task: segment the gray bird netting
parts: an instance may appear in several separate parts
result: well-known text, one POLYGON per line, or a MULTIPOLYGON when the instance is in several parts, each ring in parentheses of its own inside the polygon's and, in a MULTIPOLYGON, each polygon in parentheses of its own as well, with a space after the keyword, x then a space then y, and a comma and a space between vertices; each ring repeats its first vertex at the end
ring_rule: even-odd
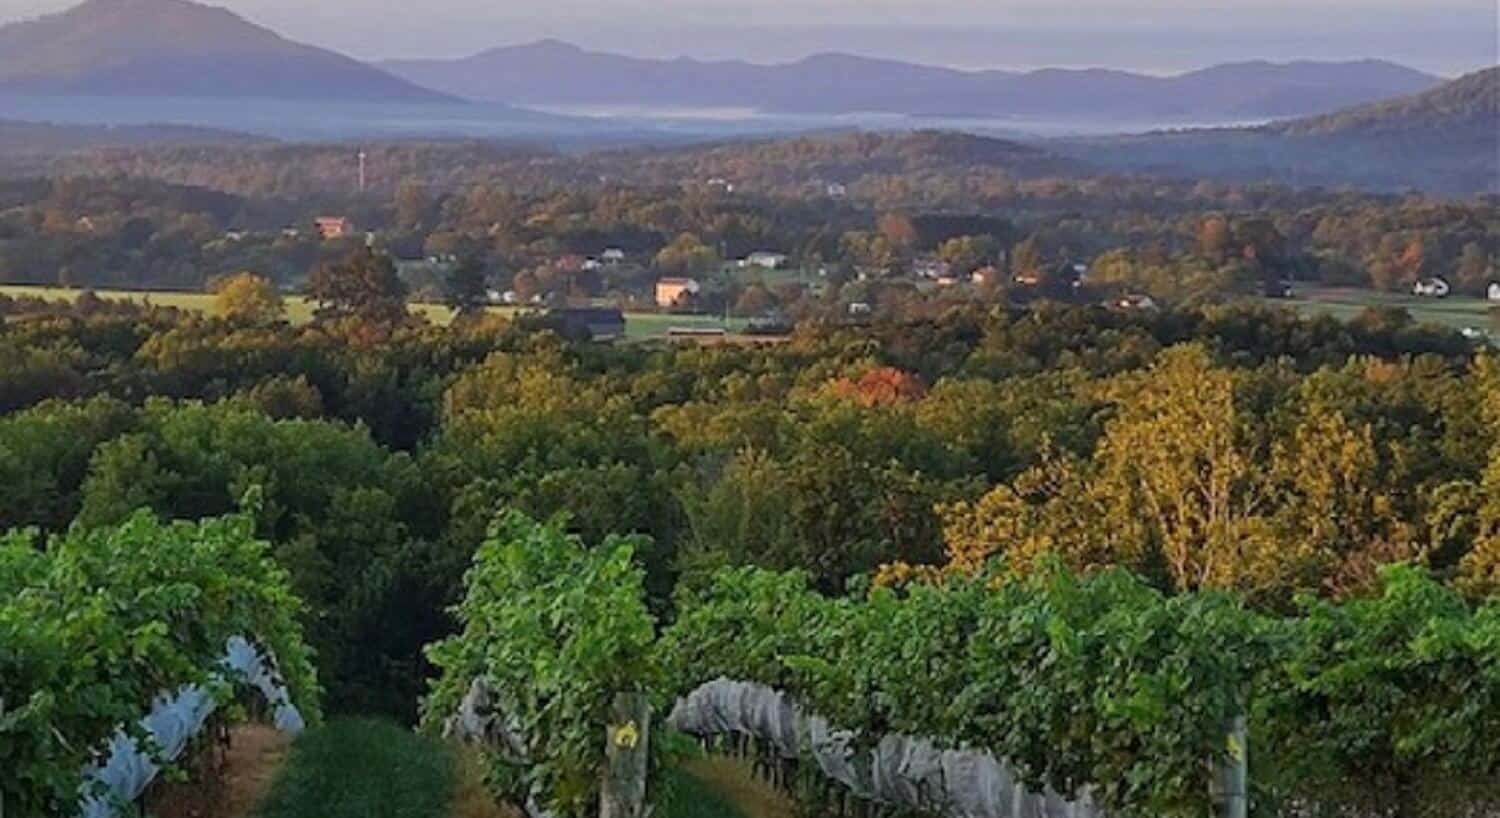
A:
MULTIPOLYGON (((148 741, 144 746, 120 727, 101 752, 102 761, 84 767, 84 782, 80 790, 80 818, 115 818, 126 804, 136 801, 158 775, 162 766, 178 760, 192 739, 201 733, 218 704, 209 686, 185 685, 176 691, 160 693, 139 725, 148 741)), ((305 728, 304 720, 278 675, 274 656, 265 656, 245 638, 238 636, 229 638, 216 676, 219 680, 259 691, 271 709, 273 725, 279 730, 295 735, 305 728)))
POLYGON ((854 733, 835 728, 820 716, 804 713, 785 695, 765 685, 721 679, 702 685, 677 703, 667 723, 679 731, 698 736, 741 735, 771 745, 783 759, 810 759, 823 773, 862 798, 882 803, 934 811, 957 818, 1102 818, 1104 813, 1084 794, 1072 801, 1052 791, 1034 792, 1023 786, 1008 766, 990 754, 966 749, 941 749, 924 738, 888 734, 867 752, 856 749, 854 733))

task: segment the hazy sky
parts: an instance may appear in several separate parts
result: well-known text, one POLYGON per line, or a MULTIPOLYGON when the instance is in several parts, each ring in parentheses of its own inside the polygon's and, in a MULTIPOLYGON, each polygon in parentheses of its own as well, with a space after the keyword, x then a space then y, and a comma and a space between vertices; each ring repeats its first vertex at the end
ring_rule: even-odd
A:
MULTIPOLYGON (((1496 63, 1500 45, 1497 0, 1003 0, 544 0, 423 0, 212 0, 293 38, 365 58, 461 55, 489 47, 554 37, 597 48, 650 56, 739 57, 762 61, 783 60, 833 50, 973 67, 1110 66, 1150 71, 1180 70, 1228 60, 1381 57, 1449 75, 1496 63)), ((0 21, 65 9, 75 0, 0 0, 0 21)))

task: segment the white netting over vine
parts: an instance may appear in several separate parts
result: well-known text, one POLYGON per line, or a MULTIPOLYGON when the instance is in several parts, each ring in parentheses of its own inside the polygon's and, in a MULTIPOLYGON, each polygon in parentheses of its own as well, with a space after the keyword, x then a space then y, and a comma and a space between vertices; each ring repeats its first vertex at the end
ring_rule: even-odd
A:
MULTIPOLYGON (((1072 801, 1050 791, 1035 793, 1023 786, 1005 765, 990 754, 966 750, 944 750, 923 739, 896 735, 886 736, 868 753, 856 750, 852 733, 839 730, 821 717, 802 713, 784 694, 764 685, 720 679, 703 685, 678 702, 668 720, 670 727, 694 736, 742 735, 770 745, 785 760, 810 760, 826 776, 868 800, 935 811, 958 818, 1104 818, 1104 812, 1085 795, 1072 801)), ((478 677, 444 727, 446 737, 483 743, 514 761, 523 762, 528 754, 519 726, 508 721, 504 705, 484 679, 478 677)), ((550 818, 532 799, 526 809, 531 818, 550 818)))
MULTIPOLYGON (((473 680, 457 711, 445 721, 443 733, 446 738, 482 744, 499 753, 501 757, 513 763, 525 763, 529 760, 530 752, 522 727, 508 711, 483 677, 473 680)), ((552 818, 551 813, 541 807, 533 792, 524 807, 529 818, 552 818)))
MULTIPOLYGON (((122 806, 138 799, 159 773, 163 763, 171 763, 180 757, 192 739, 201 733, 217 705, 210 688, 188 684, 175 692, 159 694, 140 726, 151 746, 143 747, 121 728, 102 751, 103 761, 85 768, 80 807, 81 818, 115 818, 122 806)), ((236 685, 253 688, 261 693, 272 710, 274 727, 286 733, 297 734, 304 729, 304 721, 277 672, 274 657, 266 657, 244 637, 234 636, 227 640, 225 654, 220 663, 219 679, 236 685)))
POLYGON ((896 735, 886 736, 871 751, 860 752, 853 745, 854 734, 834 728, 824 718, 800 712, 784 694, 763 685, 720 679, 702 686, 677 703, 667 723, 678 730, 696 736, 743 735, 771 745, 785 759, 810 759, 829 777, 863 798, 889 804, 932 810, 961 818, 1101 818, 1104 813, 1085 796, 1073 802, 1051 791, 1037 793, 1027 790, 1003 763, 987 753, 964 750, 944 750, 923 739, 896 735))

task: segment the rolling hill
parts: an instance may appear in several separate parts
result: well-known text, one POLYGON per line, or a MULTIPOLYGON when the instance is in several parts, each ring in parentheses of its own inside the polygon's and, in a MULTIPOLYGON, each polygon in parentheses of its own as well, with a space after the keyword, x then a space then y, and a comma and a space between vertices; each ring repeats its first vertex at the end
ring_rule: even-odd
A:
POLYGON ((1113 169, 1239 180, 1270 180, 1307 185, 1352 186, 1381 190, 1417 189, 1433 193, 1464 195, 1479 193, 1500 194, 1500 68, 1489 68, 1463 77, 1426 92, 1331 113, 1252 128, 1187 130, 1098 139, 1056 141, 1051 145, 1061 152, 1113 169))
POLYGON ((986 117, 1129 118, 1139 121, 1235 121, 1301 116, 1429 89, 1442 79, 1384 61, 1228 64, 1165 78, 1112 70, 966 71, 841 54, 823 54, 788 63, 764 65, 741 61, 655 60, 591 51, 552 39, 526 45, 493 49, 464 59, 389 61, 380 66, 415 83, 469 99, 536 105, 620 105, 748 108, 787 113, 875 112, 929 116, 986 117))
POLYGON ((0 26, 0 93, 37 95, 348 100, 364 102, 450 102, 454 100, 334 52, 292 42, 227 10, 182 0, 90 0, 62 13, 0 26))
POLYGON ((1292 137, 1351 138, 1361 140, 1401 138, 1410 134, 1427 141, 1436 134, 1445 140, 1443 147, 1451 149, 1457 143, 1495 149, 1500 138, 1500 66, 1472 73, 1427 92, 1365 105, 1321 116, 1306 118, 1269 126, 1266 130, 1292 137))
POLYGON ((53 155, 72 151, 102 148, 128 148, 211 145, 215 146, 263 144, 268 140, 259 137, 216 129, 168 125, 102 126, 63 125, 0 120, 0 153, 7 159, 32 155, 53 155))

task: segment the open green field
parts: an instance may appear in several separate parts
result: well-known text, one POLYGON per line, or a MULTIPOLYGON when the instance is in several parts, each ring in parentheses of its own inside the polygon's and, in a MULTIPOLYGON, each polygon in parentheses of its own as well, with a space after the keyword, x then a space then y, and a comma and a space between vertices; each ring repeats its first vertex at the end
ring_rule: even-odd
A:
POLYGON ((1492 331, 1497 328, 1489 314, 1491 304, 1484 299, 1460 296, 1441 299, 1352 288, 1310 288, 1298 290, 1295 299, 1273 299, 1273 303, 1290 306, 1308 314, 1327 314, 1342 320, 1351 319, 1368 307, 1393 307, 1406 309, 1417 322, 1435 324, 1458 330, 1470 328, 1492 331))
MULTIPOLYGON (((678 315, 626 312, 627 337, 641 339, 665 336, 669 329, 676 327, 725 329, 730 332, 737 332, 745 326, 742 320, 709 315, 678 315)), ((96 295, 107 300, 131 301, 200 312, 211 312, 214 307, 214 296, 210 293, 169 291, 95 290, 96 295)), ((83 291, 78 289, 24 285, 0 285, 0 295, 18 298, 31 297, 68 302, 75 300, 83 291)), ((288 320, 294 325, 312 321, 314 306, 306 297, 293 295, 285 298, 288 320)), ((412 305, 413 310, 435 324, 445 325, 453 319, 453 311, 442 305, 421 303, 412 305)), ((489 307, 491 313, 506 315, 516 314, 517 307, 489 307)))
MULTIPOLYGON (((1328 314, 1340 320, 1349 320, 1370 306, 1404 308, 1419 322, 1435 324, 1457 330, 1469 328, 1492 331, 1498 328, 1488 312, 1492 305, 1484 299, 1459 296, 1439 299, 1353 288, 1310 288, 1301 290, 1293 299, 1272 299, 1271 303, 1291 307, 1307 314, 1328 314)), ((733 333, 743 330, 744 320, 711 315, 688 315, 630 312, 626 314, 628 337, 640 339, 662 337, 673 327, 702 328, 721 328, 733 333)), ((96 290, 96 294, 105 299, 133 301, 202 312, 212 312, 214 297, 209 293, 158 291, 96 290)), ((72 301, 83 291, 76 289, 23 285, 0 285, 0 295, 72 301)), ((287 296, 286 301, 288 319, 294 324, 306 323, 312 320, 313 304, 303 296, 287 296)), ((433 323, 444 325, 452 320, 452 311, 445 306, 433 304, 414 304, 411 308, 433 323)), ((496 314, 515 314, 517 307, 489 307, 496 314)))

